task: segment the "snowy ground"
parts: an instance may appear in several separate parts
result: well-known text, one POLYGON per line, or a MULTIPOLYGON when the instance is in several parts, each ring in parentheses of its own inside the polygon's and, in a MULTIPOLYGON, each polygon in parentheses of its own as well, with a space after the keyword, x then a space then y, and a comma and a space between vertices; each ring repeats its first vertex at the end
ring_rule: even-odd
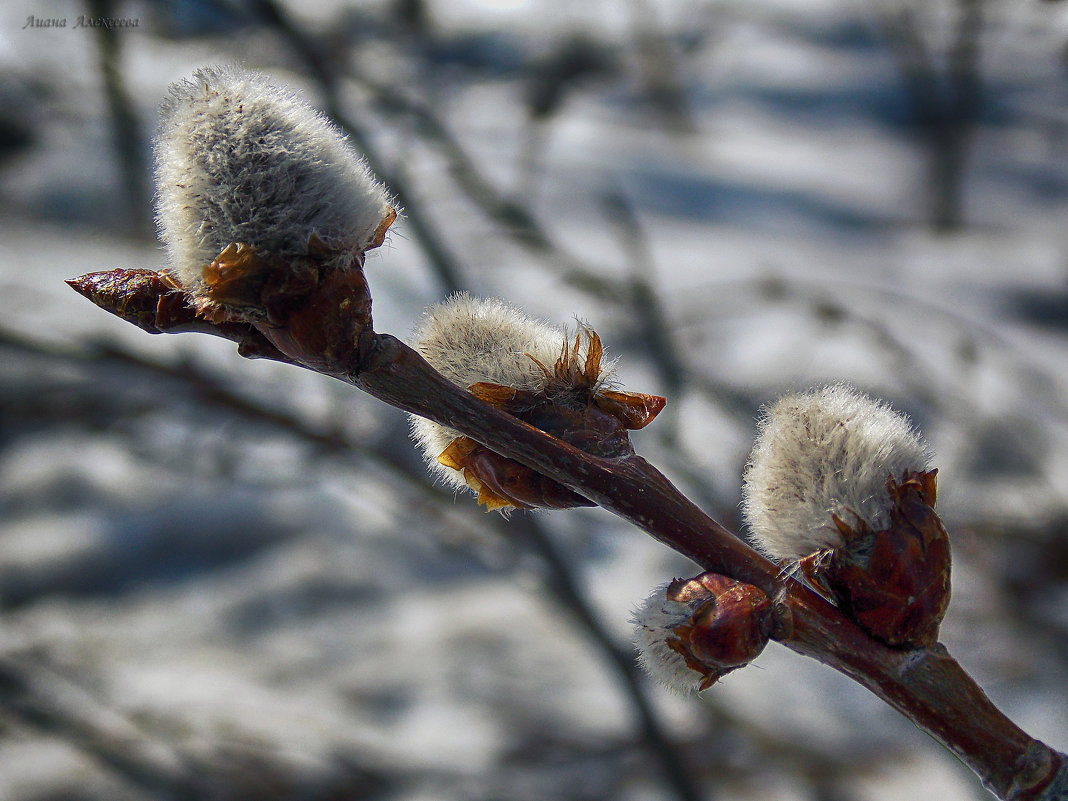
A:
MULTIPOLYGON (((904 6, 843 3, 428 2, 431 36, 387 26, 388 4, 319 3, 290 10, 350 75, 387 84, 433 111, 493 188, 532 211, 550 246, 527 247, 470 199, 445 150, 406 112, 386 112, 359 79, 342 86, 348 112, 414 193, 412 207, 432 225, 472 291, 500 295, 558 323, 587 318, 617 356, 626 387, 669 395, 669 412, 635 439, 636 447, 728 525, 736 525, 739 480, 760 405, 784 390, 847 379, 907 410, 930 438, 940 470, 940 509, 953 538, 955 583, 942 641, 1023 729, 1062 749, 1068 746, 1068 577, 1064 523, 1068 518, 1068 88, 1063 61, 1068 19, 1058 4, 990 4, 980 45, 985 102, 965 174, 963 225, 949 233, 931 230, 927 155, 879 16, 904 6), (560 109, 535 130, 522 103, 533 75, 566 37, 583 34, 608 65, 571 88, 560 109), (654 288, 685 373, 673 391, 627 286, 636 276, 654 288), (651 85, 656 47, 666 48, 685 113, 672 113, 651 85)), ((192 336, 149 337, 95 310, 61 281, 99 268, 161 266, 163 253, 150 234, 150 207, 126 214, 93 30, 74 27, 82 6, 13 2, 0 10, 0 409, 0 800, 156 798, 676 799, 639 732, 638 716, 608 656, 549 590, 554 575, 523 534, 420 481, 402 417, 339 384, 278 365, 239 360, 229 344, 192 336), (68 19, 66 29, 24 27, 28 16, 68 19)), ((697 702, 650 689, 654 708, 708 798, 957 800, 983 797, 972 775, 859 686, 774 645, 751 668, 732 675, 697 702)), ((121 3, 114 13, 140 24, 115 32, 147 159, 154 110, 168 83, 207 63, 242 60, 317 93, 278 33, 190 0, 169 5, 121 3)), ((571 567, 602 625, 626 649, 629 611, 657 583, 694 572, 687 563, 600 510, 537 515, 537 522, 571 567)), ((403 335, 444 289, 408 220, 368 262, 377 329, 403 335)), ((942 77, 958 5, 940 2, 920 14, 919 27, 942 77)))

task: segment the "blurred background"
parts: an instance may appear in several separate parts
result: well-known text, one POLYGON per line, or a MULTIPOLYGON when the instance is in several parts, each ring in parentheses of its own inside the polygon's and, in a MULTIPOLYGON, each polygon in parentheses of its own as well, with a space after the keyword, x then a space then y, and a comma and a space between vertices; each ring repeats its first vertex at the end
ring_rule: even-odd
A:
POLYGON ((724 524, 737 528, 740 477, 762 404, 787 391, 845 379, 907 411, 930 438, 940 472, 940 509, 953 539, 955 583, 942 641, 1018 725, 1062 750, 1068 745, 1068 60, 1068 4, 1030 0, 808 0, 486 0, 75 2, 14 0, 0 13, 0 800, 13 801, 192 799, 637 800, 961 801, 986 797, 976 779, 941 748, 856 684, 776 645, 696 700, 672 696, 636 671, 628 615, 655 584, 697 572, 684 560, 601 510, 494 516, 428 482, 399 413, 337 382, 282 365, 241 360, 230 343, 192 335, 150 337, 92 307, 62 281, 98 269, 164 266, 152 219, 151 139, 165 87, 205 64, 243 62, 292 85, 343 125, 406 210, 368 265, 377 330, 407 336, 424 307, 459 289, 500 296, 558 324, 586 318, 608 344, 626 388, 668 396, 666 413, 633 439, 638 449, 724 524))

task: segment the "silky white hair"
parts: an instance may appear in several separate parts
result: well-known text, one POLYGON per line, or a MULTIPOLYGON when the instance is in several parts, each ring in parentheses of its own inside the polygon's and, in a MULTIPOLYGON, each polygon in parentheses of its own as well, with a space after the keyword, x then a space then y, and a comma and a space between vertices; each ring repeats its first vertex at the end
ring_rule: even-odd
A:
POLYGON ((639 663, 649 676, 661 684, 679 694, 688 695, 698 691, 705 676, 687 665, 684 656, 668 645, 668 639, 674 635, 674 629, 686 622, 695 611, 690 605, 669 599, 667 593, 670 582, 658 586, 632 613, 633 641, 639 652, 639 663))
POLYGON ((228 244, 239 241, 282 257, 305 254, 312 234, 349 260, 368 245, 391 209, 386 191, 342 133, 326 117, 285 88, 272 84, 265 75, 235 67, 210 67, 197 70, 191 79, 174 83, 160 110, 161 119, 155 143, 156 219, 161 238, 168 250, 171 267, 184 287, 191 287, 200 280, 202 271, 228 244))
POLYGON ((900 480, 904 472, 925 470, 930 460, 927 447, 906 416, 843 383, 783 397, 766 409, 744 476, 742 509, 756 547, 776 560, 794 560, 844 543, 831 515, 836 515, 851 525, 859 519, 876 531, 888 525, 891 502, 886 484, 889 477, 900 480))
MULTIPOLYGON (((534 392, 545 391, 550 384, 549 378, 535 360, 551 371, 571 335, 567 329, 528 316, 525 312, 497 298, 475 298, 462 291, 425 310, 411 344, 428 362, 452 383, 465 388, 477 382, 489 382, 534 392)), ((438 455, 460 434, 454 430, 412 414, 410 421, 412 436, 423 452, 431 473, 448 485, 458 488, 467 487, 460 472, 436 462, 438 455)), ((588 339, 580 344, 580 358, 584 358, 588 344, 588 339)), ((610 374, 610 366, 606 366, 604 374, 610 374)))

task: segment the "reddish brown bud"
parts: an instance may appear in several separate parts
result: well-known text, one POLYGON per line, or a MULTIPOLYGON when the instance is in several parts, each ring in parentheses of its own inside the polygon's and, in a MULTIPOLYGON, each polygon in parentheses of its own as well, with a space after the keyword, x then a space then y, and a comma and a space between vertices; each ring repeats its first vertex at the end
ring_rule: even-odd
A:
POLYGON ((146 269, 114 269, 91 273, 65 281, 69 286, 98 306, 150 333, 159 333, 172 329, 178 324, 192 322, 196 313, 186 302, 181 288, 169 274, 146 269))
POLYGON ((115 269, 91 273, 65 281, 68 285, 99 307, 152 334, 192 332, 208 333, 238 342, 243 349, 265 358, 284 358, 249 325, 227 322, 216 324, 199 316, 189 297, 178 285, 170 272, 144 269, 115 269))
POLYGON ((688 669, 703 675, 698 689, 706 689, 722 676, 749 663, 759 655, 769 640, 773 625, 772 604, 767 595, 756 586, 713 573, 704 573, 690 580, 675 579, 666 589, 667 600, 690 607, 693 611, 687 620, 673 628, 666 645, 682 657, 688 669))
POLYGON ((180 287, 169 273, 142 269, 101 271, 68 280, 67 284, 97 305, 150 333, 204 332, 239 342, 241 354, 253 358, 268 358, 298 362, 325 374, 348 375, 361 334, 372 331, 371 296, 363 271, 357 265, 348 270, 319 270, 314 257, 310 255, 280 268, 259 256, 254 249, 231 245, 204 271, 207 292, 195 297, 180 287), (263 320, 249 320, 238 310, 244 305, 260 309, 263 320))
POLYGON ((948 536, 933 508, 936 500, 936 472, 906 472, 900 483, 891 478, 887 485, 892 504, 889 527, 874 532, 861 521, 851 525, 837 517, 833 520, 846 541, 842 547, 814 554, 801 561, 802 570, 814 583, 823 588, 836 600, 841 608, 873 636, 892 646, 912 648, 930 646, 936 642, 940 624, 950 600, 950 552, 948 536))
POLYGON ((282 258, 241 243, 230 243, 202 272, 202 278, 189 293, 200 317, 217 324, 249 323, 286 357, 324 374, 343 375, 348 374, 360 334, 372 331, 371 296, 362 268, 362 256, 339 254, 312 235, 307 242, 306 254, 282 258))

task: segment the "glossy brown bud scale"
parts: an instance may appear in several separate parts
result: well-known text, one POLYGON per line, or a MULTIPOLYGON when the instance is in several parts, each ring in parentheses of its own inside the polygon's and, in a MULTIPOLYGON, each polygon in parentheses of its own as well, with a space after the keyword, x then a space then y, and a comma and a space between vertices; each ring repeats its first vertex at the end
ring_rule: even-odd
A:
MULTIPOLYGON (((511 507, 526 509, 537 508, 569 508, 595 505, 557 482, 513 460, 503 457, 465 437, 455 440, 437 459, 442 464, 463 471, 465 482, 479 493, 479 502, 485 504, 489 510, 511 507)), ((512 412, 521 420, 585 451, 601 457, 616 458, 633 453, 624 424, 616 417, 602 411, 596 406, 576 410, 545 402, 531 409, 512 412)), ((516 393, 516 397, 530 395, 530 393, 516 393)))
POLYGON ((934 644, 950 599, 950 552, 948 536, 933 508, 936 500, 936 472, 907 472, 899 482, 891 478, 887 485, 891 502, 889 526, 873 532, 862 522, 851 525, 836 517, 835 521, 845 540, 844 545, 828 553, 816 554, 801 561, 802 570, 809 579, 828 592, 845 612, 876 638, 892 646, 910 648, 926 647, 934 644))
POLYGON ((351 368, 361 333, 372 331, 371 295, 362 269, 328 272, 310 292, 302 295, 283 292, 272 297, 264 296, 271 320, 252 323, 277 349, 294 361, 329 375, 346 375, 351 368))
POLYGON ((90 273, 65 282, 96 305, 130 322, 149 333, 159 333, 172 329, 180 322, 190 322, 195 316, 194 310, 186 303, 184 293, 176 282, 168 273, 145 269, 115 269, 90 273))
POLYGON ((674 629, 668 645, 683 657, 688 667, 704 676, 699 689, 705 689, 726 674, 749 663, 761 653, 769 640, 773 625, 773 606, 767 595, 756 586, 713 573, 704 573, 690 580, 676 579, 667 588, 666 599, 691 606, 695 608, 688 620, 674 629))

